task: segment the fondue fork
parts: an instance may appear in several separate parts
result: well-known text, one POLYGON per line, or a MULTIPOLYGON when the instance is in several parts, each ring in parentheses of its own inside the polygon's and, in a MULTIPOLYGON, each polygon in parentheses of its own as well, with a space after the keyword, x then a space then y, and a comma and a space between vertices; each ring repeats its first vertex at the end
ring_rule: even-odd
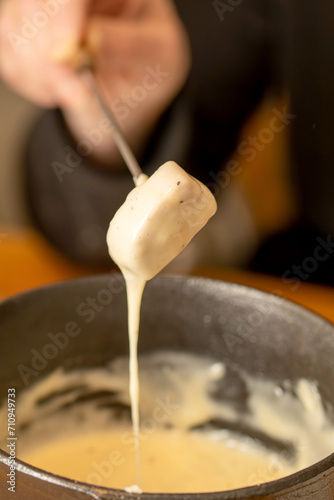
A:
POLYGON ((92 59, 86 51, 83 51, 80 55, 80 63, 77 67, 78 74, 84 74, 88 82, 91 90, 93 94, 107 118, 110 124, 116 145, 123 159, 133 178, 133 180, 136 186, 141 184, 147 178, 140 167, 135 156, 118 124, 118 123, 100 89, 94 74, 94 67, 92 59))

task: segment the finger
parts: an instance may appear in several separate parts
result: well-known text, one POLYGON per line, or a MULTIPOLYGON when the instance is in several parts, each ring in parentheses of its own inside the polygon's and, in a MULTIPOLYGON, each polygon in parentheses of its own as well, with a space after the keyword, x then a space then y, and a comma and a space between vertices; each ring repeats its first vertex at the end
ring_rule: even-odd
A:
POLYGON ((93 15, 99 15, 117 17, 130 18, 134 19, 136 18, 152 16, 161 18, 172 12, 173 6, 170 0, 113 0, 112 2, 109 0, 97 0, 91 4, 90 13, 93 15))
POLYGON ((50 39, 52 39, 53 47, 51 54, 51 59, 56 62, 66 63, 71 61, 76 54, 83 41, 87 22, 90 0, 69 0, 66 4, 62 5, 54 21, 51 26, 52 31, 50 39))
POLYGON ((136 17, 146 8, 147 2, 146 0, 113 0, 111 3, 110 0, 97 0, 91 4, 90 13, 92 15, 110 16, 115 17, 132 18, 136 17))
POLYGON ((0 13, 1 47, 0 65, 4 76, 11 86, 25 97, 43 106, 78 106, 85 97, 87 90, 83 87, 82 83, 69 61, 82 41, 85 24, 85 17, 88 0, 71 0, 67 5, 56 2, 29 0, 3 0, 0 13))
POLYGON ((98 17, 91 21, 88 32, 88 44, 90 47, 94 46, 95 57, 100 65, 116 66, 120 68, 129 66, 134 67, 139 67, 149 60, 158 63, 161 58, 161 51, 165 45, 164 38, 160 36, 160 26, 153 25, 151 22, 143 23, 130 22, 126 20, 114 19, 107 19, 98 17))

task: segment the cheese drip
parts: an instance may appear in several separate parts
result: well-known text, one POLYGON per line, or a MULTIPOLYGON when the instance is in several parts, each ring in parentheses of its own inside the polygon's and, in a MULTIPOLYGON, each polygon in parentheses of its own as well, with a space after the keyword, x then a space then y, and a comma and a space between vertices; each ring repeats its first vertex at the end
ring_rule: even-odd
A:
POLYGON ((107 235, 107 243, 110 256, 119 267, 126 281, 128 308, 128 319, 130 358, 129 365, 132 420, 136 441, 137 484, 140 484, 139 418, 139 393, 137 352, 140 318, 140 309, 143 292, 146 282, 155 276, 181 252, 194 236, 216 212, 217 207, 215 199, 207 187, 187 173, 174 162, 168 162, 163 165, 148 179, 143 178, 139 184, 128 195, 125 202, 116 213, 110 224, 107 235))

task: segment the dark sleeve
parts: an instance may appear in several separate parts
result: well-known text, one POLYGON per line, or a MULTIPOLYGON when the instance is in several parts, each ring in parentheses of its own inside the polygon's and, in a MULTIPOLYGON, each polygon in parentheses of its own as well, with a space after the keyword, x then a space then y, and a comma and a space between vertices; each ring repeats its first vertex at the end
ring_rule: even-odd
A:
MULTIPOLYGON (((30 138, 25 159, 27 197, 32 217, 36 225, 52 243, 73 260, 84 263, 96 265, 104 265, 110 263, 106 242, 106 234, 110 220, 116 211, 124 201, 127 195, 134 186, 132 178, 127 169, 117 170, 112 172, 107 168, 94 164, 73 139, 67 130, 61 112, 55 110, 45 112, 38 121, 30 138)), ((159 141, 153 139, 143 158, 143 169, 149 176, 160 165, 171 158, 184 165, 186 147, 184 148, 188 127, 183 121, 182 103, 176 103, 163 118, 156 131, 159 141), (179 123, 177 129, 173 126, 161 141, 162 129, 168 128, 165 122, 179 123)))
MULTIPOLYGON (((205 0, 178 0, 176 5, 189 35, 193 58, 191 73, 184 89, 163 117, 143 156, 139 160, 144 171, 150 174, 165 161, 173 160, 205 183, 210 182, 224 161, 234 148, 242 122, 258 102, 268 82, 268 65, 272 34, 267 14, 259 1, 243 2, 222 20, 213 2, 205 0)), ((28 195, 32 212, 37 225, 52 242, 72 259, 87 263, 104 264, 109 262, 105 238, 109 222, 133 186, 132 179, 128 172, 110 172, 95 165, 79 150, 68 133, 59 111, 47 111, 42 117, 33 131, 26 156, 28 195)))

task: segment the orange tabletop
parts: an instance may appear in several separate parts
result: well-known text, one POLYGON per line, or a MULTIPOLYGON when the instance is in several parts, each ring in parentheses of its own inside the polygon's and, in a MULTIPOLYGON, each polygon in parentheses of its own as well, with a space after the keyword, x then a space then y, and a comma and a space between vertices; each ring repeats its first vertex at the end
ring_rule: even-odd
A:
MULTIPOLYGON (((69 261, 49 244, 41 235, 31 230, 17 230, 5 228, 0 228, 0 300, 24 290, 46 284, 75 277, 109 271, 112 267, 104 269, 80 266, 69 261)), ((257 288, 282 296, 307 307, 334 322, 334 288, 300 282, 298 287, 283 282, 279 277, 275 277, 230 269, 204 268, 196 270, 195 274, 238 283, 257 288)))
POLYGON ((28 289, 40 286, 46 284, 90 274, 107 271, 96 268, 90 268, 76 264, 68 260, 38 233, 32 230, 22 230, 0 227, 0 298, 4 298, 28 289))

